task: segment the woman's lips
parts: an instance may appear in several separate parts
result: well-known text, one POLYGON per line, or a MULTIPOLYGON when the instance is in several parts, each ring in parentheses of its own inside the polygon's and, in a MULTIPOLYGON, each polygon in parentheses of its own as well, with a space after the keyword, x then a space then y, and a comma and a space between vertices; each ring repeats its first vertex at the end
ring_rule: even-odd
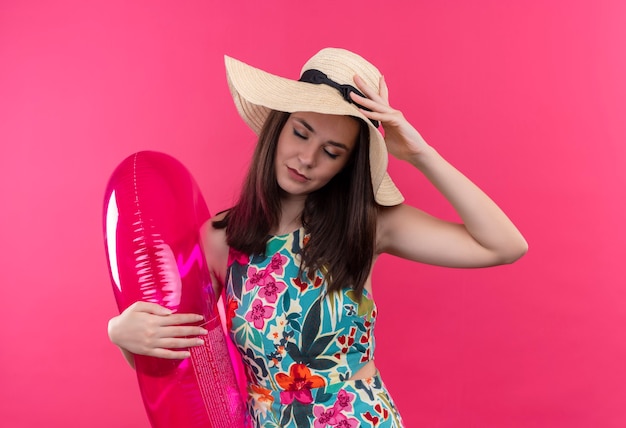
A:
POLYGON ((294 180, 303 183, 308 181, 309 179, 305 176, 301 174, 296 170, 292 168, 288 167, 287 167, 289 175, 294 180))

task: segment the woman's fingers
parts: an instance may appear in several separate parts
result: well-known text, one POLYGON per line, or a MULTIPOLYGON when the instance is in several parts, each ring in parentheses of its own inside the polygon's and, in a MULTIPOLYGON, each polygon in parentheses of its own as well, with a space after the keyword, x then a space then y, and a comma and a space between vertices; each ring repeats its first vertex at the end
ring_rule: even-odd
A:
POLYGON ((354 93, 351 93, 353 100, 361 106, 369 109, 369 111, 362 108, 360 110, 367 118, 383 122, 383 124, 391 124, 398 125, 403 118, 401 112, 390 107, 390 106, 381 104, 375 101, 358 95, 354 93))
POLYGON ((361 107, 361 111, 369 118, 375 118, 371 115, 388 116, 396 112, 396 111, 389 106, 381 103, 369 98, 363 97, 353 92, 350 95, 353 101, 359 105, 366 108, 370 110, 370 111, 362 109, 361 107))
POLYGON ((122 314, 127 316, 142 317, 149 315, 156 315, 156 317, 148 316, 148 319, 150 319, 157 324, 162 326, 188 324, 197 323, 204 320, 203 316, 199 314, 186 314, 174 313, 169 309, 155 303, 140 301, 138 301, 129 306, 122 314))
POLYGON ((166 338, 159 340, 157 349, 159 348, 177 350, 175 349, 189 348, 203 345, 204 343, 203 339, 196 337, 190 338, 166 338))
MULTIPOLYGON (((173 329, 168 334, 163 337, 148 337, 142 345, 130 351, 137 354, 170 359, 180 359, 189 357, 189 348, 204 345, 204 340, 198 336, 206 335, 206 331, 182 327, 167 327, 166 329, 173 329), (187 334, 193 337, 180 337, 176 335, 187 334)), ((162 334, 163 330, 158 333, 162 334)))
POLYGON ((369 98, 365 97, 363 97, 351 91, 350 95, 353 101, 357 103, 361 106, 365 107, 371 110, 375 110, 374 109, 378 110, 383 106, 379 103, 369 98))
POLYGON ((378 93, 374 88, 369 85, 359 76, 355 74, 354 80, 359 90, 365 95, 367 99, 375 103, 380 104, 384 106, 389 106, 388 97, 388 88, 385 81, 383 76, 380 77, 379 82, 379 89, 378 93))
POLYGON ((384 99, 387 104, 389 105, 389 98, 388 87, 385 80, 384 76, 381 75, 380 79, 379 80, 379 85, 380 89, 379 92, 380 96, 384 99))
POLYGON ((158 318, 159 324, 163 326, 167 326, 197 323, 204 320, 204 316, 197 314, 170 314, 172 315, 163 316, 158 318))
POLYGON ((353 92, 349 93, 354 102, 369 110, 361 109, 363 114, 370 119, 377 120, 385 123, 395 123, 401 120, 401 113, 390 106, 388 102, 388 89, 383 77, 380 78, 380 89, 378 93, 363 81, 364 80, 358 76, 353 77, 360 90, 364 93, 365 98, 353 92))
POLYGON ((359 75, 355 75, 353 79, 356 84, 358 89, 363 93, 365 94, 367 98, 371 99, 375 99, 381 96, 380 95, 379 93, 378 93, 362 79, 359 75))
POLYGON ((160 338, 183 338, 203 336, 208 334, 207 330, 201 327, 197 326, 165 326, 160 328, 158 334, 160 338))

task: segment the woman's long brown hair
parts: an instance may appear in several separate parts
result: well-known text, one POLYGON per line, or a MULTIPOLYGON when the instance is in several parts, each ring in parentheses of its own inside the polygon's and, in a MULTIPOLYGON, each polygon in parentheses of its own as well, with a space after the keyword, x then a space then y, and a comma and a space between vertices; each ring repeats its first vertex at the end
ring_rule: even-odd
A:
MULTIPOLYGON (((357 143, 346 166, 322 188, 308 195, 301 218, 305 231, 311 235, 301 253, 303 264, 300 271, 322 269, 330 292, 352 287, 360 298, 373 261, 378 207, 375 201, 371 181, 369 155, 369 130, 366 124, 359 119, 360 129, 357 143)), ((248 254, 261 254, 265 252, 270 230, 278 225, 281 211, 280 192, 276 177, 274 162, 278 138, 290 114, 285 112, 271 111, 262 130, 238 201, 228 212, 224 219, 213 223, 214 228, 226 228, 227 244, 235 249, 248 254)))

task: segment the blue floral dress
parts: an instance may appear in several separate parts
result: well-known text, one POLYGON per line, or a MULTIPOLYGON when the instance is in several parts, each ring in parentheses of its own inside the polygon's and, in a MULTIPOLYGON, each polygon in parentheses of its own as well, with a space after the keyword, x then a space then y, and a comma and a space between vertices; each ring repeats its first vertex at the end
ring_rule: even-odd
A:
POLYGON ((377 310, 366 290, 359 304, 355 291, 349 289, 327 294, 322 272, 299 276, 300 250, 309 238, 302 229, 289 234, 269 237, 265 255, 245 255, 231 249, 228 263, 227 282, 227 323, 232 338, 242 356, 248 382, 248 408, 254 427, 350 427, 402 427, 401 418, 379 375, 363 380, 347 380, 372 358, 375 345, 373 334, 377 310))

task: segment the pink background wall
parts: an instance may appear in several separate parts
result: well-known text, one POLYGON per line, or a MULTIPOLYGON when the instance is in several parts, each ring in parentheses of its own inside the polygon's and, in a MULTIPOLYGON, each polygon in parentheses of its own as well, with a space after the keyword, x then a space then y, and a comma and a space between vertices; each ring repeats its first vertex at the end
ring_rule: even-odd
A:
MULTIPOLYGON (((0 6, 0 208, 2 299, 0 314, 0 425, 7 427, 148 427, 133 374, 106 336, 106 322, 117 312, 107 273, 101 233, 101 206, 105 184, 114 167, 130 153, 145 149, 165 151, 182 160, 196 177, 213 212, 230 206, 255 139, 238 117, 225 84, 222 55, 226 53, 279 74, 296 78, 302 62, 323 46, 338 46, 355 50, 378 64, 390 84, 393 101, 433 145, 495 198, 524 232, 531 246, 528 255, 515 265, 485 270, 448 270, 384 258, 376 271, 375 290, 380 310, 377 361, 409 427, 626 427, 626 291, 624 287, 626 150, 626 7, 621 0, 442 1, 380 2, 318 0, 314 2, 274 1, 49 1, 3 0, 0 6)), ((454 218, 445 202, 410 168, 393 160, 389 170, 411 203, 448 218, 454 218)))

